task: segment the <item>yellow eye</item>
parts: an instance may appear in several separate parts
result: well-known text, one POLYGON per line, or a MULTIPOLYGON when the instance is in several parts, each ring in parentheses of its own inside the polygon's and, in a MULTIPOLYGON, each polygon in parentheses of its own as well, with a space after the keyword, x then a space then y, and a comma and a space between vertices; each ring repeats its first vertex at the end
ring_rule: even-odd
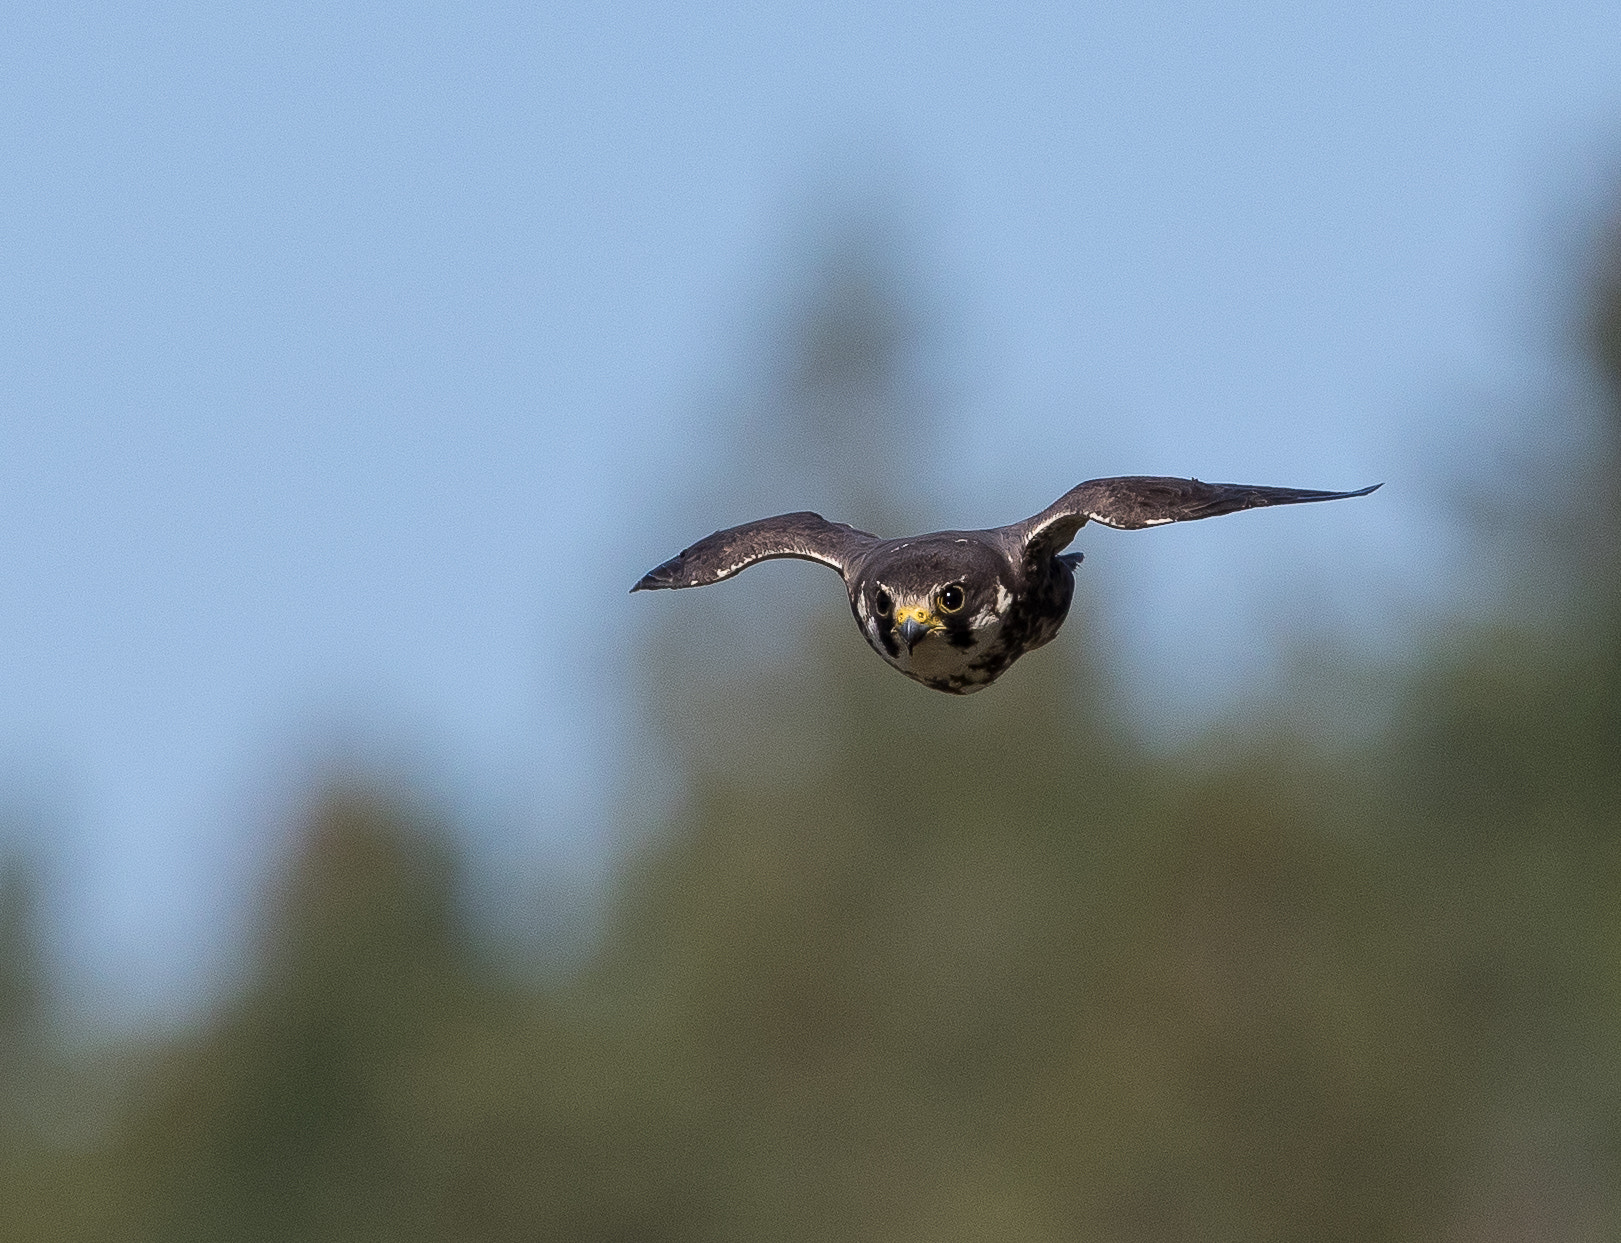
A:
POLYGON ((947 613, 954 613, 958 611, 964 606, 966 597, 963 588, 957 584, 952 584, 942 589, 937 598, 937 604, 941 611, 947 613))

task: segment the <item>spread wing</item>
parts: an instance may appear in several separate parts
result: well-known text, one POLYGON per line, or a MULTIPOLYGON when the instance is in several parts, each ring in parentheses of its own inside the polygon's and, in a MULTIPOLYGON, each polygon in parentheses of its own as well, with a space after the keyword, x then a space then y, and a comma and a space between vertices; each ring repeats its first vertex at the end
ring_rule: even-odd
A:
POLYGON ((877 537, 841 523, 833 523, 812 512, 797 512, 772 517, 716 532, 650 571, 631 590, 675 589, 699 586, 721 581, 760 561, 775 558, 799 558, 827 564, 843 575, 855 556, 879 541, 877 537))
POLYGON ((1114 528, 1131 530, 1222 515, 1252 508, 1342 499, 1366 495, 1383 485, 1379 484, 1353 491, 1337 492, 1248 485, 1208 483, 1190 478, 1130 476, 1096 479, 1079 484, 1045 510, 1013 528, 1014 535, 1029 555, 1052 555, 1064 548, 1087 521, 1095 521, 1114 528))

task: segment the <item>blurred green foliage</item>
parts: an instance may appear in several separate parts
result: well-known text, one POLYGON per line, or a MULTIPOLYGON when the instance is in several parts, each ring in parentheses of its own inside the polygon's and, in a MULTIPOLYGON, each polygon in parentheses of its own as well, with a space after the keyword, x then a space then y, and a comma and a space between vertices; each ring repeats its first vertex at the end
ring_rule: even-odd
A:
MULTIPOLYGON (((650 676, 649 711, 682 794, 674 813, 629 852, 592 954, 563 978, 516 980, 465 915, 456 842, 428 816, 384 792, 335 788, 313 802, 300 849, 274 894, 247 982, 200 1029, 129 1048, 72 1051, 53 1042, 21 869, 0 885, 0 1239, 37 1240, 1154 1240, 1600 1239, 1621 1237, 1621 624, 1615 566, 1588 561, 1558 622, 1474 627, 1438 643, 1416 672, 1387 675, 1394 726, 1357 748, 1320 753, 1273 721, 1171 754, 1132 743, 1080 623, 989 692, 961 702, 920 690, 872 661, 834 606, 791 640, 810 654, 735 646, 736 596, 682 621, 650 676)), ((785 445, 904 404, 904 334, 856 266, 835 272, 798 333, 805 355, 785 368, 785 445)), ((1581 501, 1614 524, 1621 414, 1621 266, 1595 280, 1585 348, 1608 384, 1600 458, 1581 501)), ((884 505, 888 493, 850 477, 828 487, 884 505)), ((898 461, 874 450, 857 465, 880 483, 898 461)))

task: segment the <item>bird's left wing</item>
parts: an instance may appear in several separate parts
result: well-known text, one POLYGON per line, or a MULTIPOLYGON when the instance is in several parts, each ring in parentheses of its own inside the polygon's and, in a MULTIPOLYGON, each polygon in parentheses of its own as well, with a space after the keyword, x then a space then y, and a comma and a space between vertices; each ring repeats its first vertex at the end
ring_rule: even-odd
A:
POLYGON ((1337 492, 1248 485, 1209 483, 1186 478, 1132 476, 1095 479, 1079 484, 1039 514, 1010 528, 1013 538, 1032 557, 1050 556, 1062 550, 1089 519, 1114 528, 1131 530, 1222 515, 1253 508, 1341 499, 1366 495, 1383 485, 1378 484, 1354 491, 1337 492))
POLYGON ((842 523, 833 523, 812 512, 796 512, 763 519, 714 533, 647 573, 631 590, 676 589, 705 585, 721 581, 760 561, 775 558, 798 558, 819 562, 835 569, 843 576, 856 556, 879 541, 877 537, 842 523))

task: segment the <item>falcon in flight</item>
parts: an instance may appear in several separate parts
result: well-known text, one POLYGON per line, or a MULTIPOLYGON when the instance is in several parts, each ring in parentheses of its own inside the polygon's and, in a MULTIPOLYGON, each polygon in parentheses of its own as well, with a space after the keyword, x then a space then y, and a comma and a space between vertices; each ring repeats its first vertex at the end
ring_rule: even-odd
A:
POLYGON ((1217 516, 1248 509, 1365 496, 1382 484, 1347 492, 1211 483, 1182 478, 1132 476, 1096 479, 1079 484, 1046 509, 1024 521, 986 530, 938 532, 890 541, 806 511, 784 514, 716 532, 650 571, 630 590, 681 589, 719 582, 760 561, 788 557, 820 562, 837 570, 845 582, 854 618, 868 644, 888 663, 929 688, 966 695, 989 685, 1022 655, 1052 640, 1065 620, 1074 591, 1074 571, 1083 554, 1063 551, 1088 520, 1126 531, 1217 516))

